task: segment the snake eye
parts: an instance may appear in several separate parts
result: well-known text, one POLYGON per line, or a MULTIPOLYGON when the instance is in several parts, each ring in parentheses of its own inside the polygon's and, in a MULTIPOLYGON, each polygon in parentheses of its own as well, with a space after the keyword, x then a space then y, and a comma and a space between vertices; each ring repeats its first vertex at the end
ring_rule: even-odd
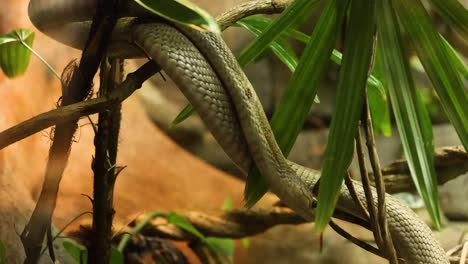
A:
POLYGON ((310 208, 315 209, 316 209, 318 203, 316 198, 313 198, 312 202, 310 204, 310 208))

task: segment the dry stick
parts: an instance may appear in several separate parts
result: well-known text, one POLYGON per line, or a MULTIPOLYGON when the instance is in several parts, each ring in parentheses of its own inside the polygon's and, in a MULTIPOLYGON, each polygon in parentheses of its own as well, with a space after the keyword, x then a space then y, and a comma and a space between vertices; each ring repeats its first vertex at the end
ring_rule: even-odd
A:
POLYGON ((348 240, 367 251, 383 258, 387 258, 378 249, 370 245, 363 241, 358 239, 350 234, 340 227, 333 221, 330 221, 329 226, 336 232, 348 240))
POLYGON ((358 196, 354 187, 353 181, 352 181, 350 172, 348 171, 345 177, 345 184, 350 193, 351 196, 354 201, 359 207, 362 213, 369 219, 369 213, 366 208, 363 204, 361 200, 358 196))
MULTIPOLYGON (((45 234, 51 223, 52 214, 55 207, 57 194, 61 178, 67 162, 71 147, 72 139, 77 127, 77 120, 73 120, 56 127, 54 139, 50 149, 45 178, 40 196, 32 215, 28 223, 25 227, 21 235, 22 242, 25 249, 26 257, 25 263, 37 263, 40 255, 42 244, 45 234)), ((69 85, 63 87, 62 105, 69 105, 84 100, 88 95, 91 89, 92 81, 110 38, 109 38, 116 21, 111 19, 103 19, 106 12, 113 12, 113 5, 105 6, 110 2, 102 0, 98 2, 98 6, 108 8, 98 8, 92 24, 88 39, 82 54, 82 57, 78 68, 74 68, 69 85)))
POLYGON ((370 161, 375 177, 377 197, 378 197, 377 208, 378 208, 377 212, 381 235, 385 246, 390 263, 394 264, 398 263, 397 253, 394 247, 392 238, 388 226, 386 217, 387 209, 386 211, 385 196, 386 196, 382 173, 380 167, 380 162, 375 145, 375 141, 372 123, 372 119, 370 113, 367 92, 364 99, 364 114, 362 120, 365 133, 366 137, 366 143, 368 151, 370 161))
MULTIPOLYGON (((438 184, 441 185, 461 175, 465 174, 468 170, 468 155, 462 146, 452 146, 448 147, 436 148, 434 155, 434 164, 437 174, 438 184)), ((398 160, 385 167, 381 170, 384 177, 386 192, 391 193, 416 190, 413 182, 411 178, 408 164, 406 160, 398 160)))
MULTIPOLYGON (((113 195, 116 176, 115 166, 117 154, 117 148, 121 117, 121 104, 116 104, 109 109, 99 113, 98 129, 94 139, 95 149, 95 157, 92 164, 92 168, 94 172, 94 188, 93 211, 92 239, 89 248, 89 263, 109 263, 111 252, 112 223, 114 214, 113 203, 113 195)), ((101 63, 101 82, 99 92, 99 96, 104 96, 116 89, 116 86, 122 82, 123 68, 122 61, 118 59, 112 59, 110 67, 107 63, 106 57, 101 63)))
POLYGON ((201 263, 208 264, 218 264, 210 253, 209 250, 205 247, 201 241, 197 240, 198 241, 194 241, 191 243, 189 243, 189 246, 198 258, 199 259, 201 263))
POLYGON ((462 249, 464 243, 460 244, 459 244, 450 249, 446 251, 446 255, 449 256, 451 256, 455 254, 462 249))
POLYGON ((245 17, 258 14, 274 14, 282 12, 285 9, 294 1, 292 0, 256 0, 242 3, 230 10, 222 14, 217 17, 217 21, 222 31, 239 20, 245 17))
POLYGON ((0 149, 5 147, 54 125, 59 125, 70 121, 79 119, 81 117, 103 111, 114 105, 123 101, 127 98, 137 89, 141 87, 142 83, 160 70, 160 67, 156 65, 153 61, 149 61, 133 73, 129 74, 126 79, 118 88, 107 95, 81 102, 65 106, 61 106, 56 109, 40 114, 32 118, 14 126, 0 133, 0 149))
POLYGON ((468 263, 468 258, 465 258, 464 260, 461 258, 457 256, 453 257, 449 257, 450 264, 460 264, 462 260, 463 261, 466 263, 468 263))
MULTIPOLYGON (((296 225, 308 222, 289 208, 279 207, 275 207, 271 209, 250 209, 252 210, 240 209, 234 210, 215 215, 210 215, 200 212, 191 212, 181 213, 184 217, 204 235, 213 237, 239 239, 256 235, 278 225, 296 225)), ((161 214, 153 214, 146 216, 142 215, 137 217, 132 224, 133 228, 129 231, 127 227, 122 230, 124 234, 122 240, 131 238, 127 234, 134 235, 139 232, 149 236, 154 236, 179 241, 193 241, 198 238, 193 235, 172 224, 163 224, 155 217, 161 217, 161 214)), ((348 218, 346 213, 337 214, 335 209, 333 217, 359 225, 369 229, 368 224, 362 221, 355 221, 352 217, 348 218)), ((120 243, 118 249, 122 252, 127 241, 120 243)))
POLYGON ((383 243, 382 239, 379 225, 377 221, 377 215, 375 207, 373 201, 373 196, 372 191, 368 177, 367 169, 365 164, 364 155, 362 147, 360 127, 359 125, 355 135, 356 145, 356 150, 361 177, 363 189, 365 194, 367 206, 369 213, 369 219, 376 242, 380 249, 382 247, 383 243))
POLYGON ((468 255, 468 241, 464 241, 462 251, 460 257, 460 262, 458 263, 463 264, 467 263, 466 262, 466 259, 468 255))

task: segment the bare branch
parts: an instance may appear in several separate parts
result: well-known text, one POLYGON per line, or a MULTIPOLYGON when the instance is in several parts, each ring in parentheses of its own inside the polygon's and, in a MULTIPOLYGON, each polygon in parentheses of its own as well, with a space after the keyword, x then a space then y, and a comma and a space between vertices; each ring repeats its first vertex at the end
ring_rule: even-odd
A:
MULTIPOLYGON (((438 179, 438 184, 441 185, 455 178, 468 172, 468 155, 462 146, 453 146, 449 147, 436 148, 434 155, 434 164, 438 179)), ((416 189, 410 175, 409 167, 406 160, 398 160, 387 166, 382 169, 387 193, 392 193, 417 190, 416 189)))
POLYGON ((56 109, 40 114, 19 124, 5 130, 0 133, 0 149, 1 149, 51 126, 61 124, 81 117, 99 112, 121 102, 131 95, 136 89, 140 88, 143 82, 161 69, 153 62, 150 61, 134 72, 128 75, 125 81, 115 90, 108 95, 65 106, 61 106, 56 109))
POLYGON ((242 3, 217 17, 217 21, 222 31, 237 21, 245 17, 258 14, 273 14, 282 12, 285 9, 294 1, 291 0, 258 0, 254 1, 250 1, 242 3))
POLYGON ((386 194, 385 185, 383 181, 383 176, 380 167, 380 163, 375 144, 375 139, 373 131, 372 119, 370 113, 367 91, 364 100, 364 112, 362 118, 362 122, 366 138, 366 143, 370 161, 375 177, 377 197, 377 221, 381 235, 384 248, 381 249, 385 251, 388 259, 391 264, 395 264, 399 263, 396 252, 386 218, 387 212, 385 198, 386 194))

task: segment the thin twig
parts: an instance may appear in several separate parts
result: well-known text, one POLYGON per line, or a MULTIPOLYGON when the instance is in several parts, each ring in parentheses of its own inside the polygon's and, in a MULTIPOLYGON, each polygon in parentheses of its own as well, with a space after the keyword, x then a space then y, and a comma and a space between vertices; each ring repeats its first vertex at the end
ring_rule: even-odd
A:
MULTIPOLYGON (((75 221, 86 214, 91 214, 92 216, 92 212, 88 211, 81 213, 70 220, 65 226, 60 229, 54 237, 52 237, 51 241, 54 242, 64 231, 67 227, 68 227, 75 221)), ((49 247, 47 247, 42 250, 41 255, 42 256, 48 248, 49 247)))
POLYGON ((334 221, 330 221, 329 225, 337 233, 353 243, 367 251, 380 257, 385 258, 384 254, 383 254, 376 248, 370 245, 363 241, 356 238, 337 225, 334 221))
POLYGON ((398 260, 396 250, 393 244, 393 241, 388 226, 386 216, 387 212, 386 208, 385 197, 386 196, 382 173, 380 167, 380 163, 375 144, 375 140, 369 106, 367 95, 367 92, 364 99, 364 112, 362 122, 364 129, 366 137, 366 143, 369 155, 369 158, 375 177, 377 196, 377 208, 378 222, 383 240, 389 260, 391 264, 397 264, 398 260))
MULTIPOLYGON (((462 260, 460 257, 456 256, 451 256, 453 257, 449 257, 450 264, 460 264, 460 260, 461 262, 462 260)), ((468 261, 468 259, 463 260, 466 262, 464 263, 467 263, 468 261)))
POLYGON ((383 244, 381 234, 377 220, 377 215, 376 210, 374 204, 374 200, 369 180, 364 158, 364 153, 362 148, 361 135, 360 129, 357 130, 355 138, 356 142, 356 150, 361 177, 362 184, 364 192, 366 197, 366 201, 369 214, 369 219, 376 242, 380 248, 383 244))
POLYGON ((52 225, 50 225, 47 231, 47 246, 49 253, 49 255, 52 261, 55 262, 56 260, 56 258, 53 245, 52 232, 52 225))
POLYGON ((240 4, 228 11, 222 14, 216 18, 221 30, 223 30, 235 23, 237 21, 245 17, 258 14, 274 14, 282 12, 285 9, 294 1, 292 0, 256 0, 245 2, 240 4))
MULTIPOLYGON (((94 139, 95 147, 95 157, 92 164, 92 168, 94 173, 94 188, 92 233, 93 237, 89 246, 89 250, 90 263, 108 263, 110 258, 111 252, 112 223, 114 214, 113 203, 113 199, 114 187, 117 173, 115 163, 116 163, 118 139, 121 117, 121 104, 116 104, 109 109, 99 113, 98 129, 94 139)), ((106 57, 101 63, 101 82, 99 92, 100 96, 105 96, 115 89, 117 85, 121 83, 123 74, 122 70, 123 66, 122 61, 114 58, 109 66, 106 57)))
POLYGON ((122 238, 117 248, 119 252, 123 252, 131 237, 131 236, 136 234, 140 232, 153 218, 166 216, 166 214, 158 212, 154 212, 146 216, 144 220, 139 222, 134 228, 128 232, 125 233, 122 238))
POLYGON ((464 244, 459 244, 457 245, 450 249, 451 250, 446 251, 446 255, 449 256, 451 256, 455 254, 462 249, 463 245, 464 244))
POLYGON ((190 243, 189 242, 189 246, 198 258, 199 259, 201 263, 208 264, 218 264, 212 256, 209 250, 201 241, 197 240, 190 243))
POLYGON ((363 214, 364 215, 369 219, 369 213, 366 208, 363 204, 361 200, 358 196, 354 187, 353 181, 352 181, 350 172, 348 171, 345 177, 345 184, 350 193, 351 197, 352 197, 354 202, 357 203, 358 206, 363 214))
POLYGON ((160 68, 153 61, 149 61, 137 70, 127 76, 126 80, 107 96, 103 96, 85 101, 65 106, 61 106, 56 109, 45 112, 5 130, 0 133, 0 150, 5 147, 51 126, 58 125, 77 119, 83 116, 94 114, 105 110, 112 106, 121 102, 127 98, 137 89, 141 87, 142 83, 160 70, 160 68))
POLYGON ((467 263, 466 262, 466 260, 468 253, 468 241, 465 241, 463 244, 463 245, 460 257, 460 262, 458 263, 463 264, 467 263))

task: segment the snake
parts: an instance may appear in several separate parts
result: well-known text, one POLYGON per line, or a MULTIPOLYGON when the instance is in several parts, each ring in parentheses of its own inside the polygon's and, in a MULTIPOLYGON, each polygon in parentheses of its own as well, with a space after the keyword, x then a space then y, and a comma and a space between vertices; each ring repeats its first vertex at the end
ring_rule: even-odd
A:
MULTIPOLYGON (((233 54, 219 34, 204 32, 188 27, 179 25, 158 17, 139 7, 130 0, 124 8, 112 35, 108 51, 109 56, 123 59, 127 58, 146 57, 155 61, 176 84, 196 110, 207 127, 224 150, 237 166, 246 174, 254 163, 265 179, 270 190, 299 215, 307 220, 314 221, 314 195, 313 188, 320 177, 320 172, 300 165, 286 159, 279 148, 264 111, 255 91, 233 54)), ((386 198, 386 215, 389 229, 400 263, 421 263, 434 264, 449 263, 448 257, 431 230, 412 210, 387 194, 386 198)), ((28 9, 30 19, 39 30, 58 41, 75 48, 83 49, 91 26, 93 16, 97 7, 97 0, 31 0, 28 9)), ((368 220, 364 211, 355 203, 349 190, 343 186, 338 199, 336 208, 364 221, 368 220)), ((365 200, 365 193, 361 183, 354 181, 355 193, 359 199, 365 200)), ((374 204, 378 203, 374 189, 374 204)))

